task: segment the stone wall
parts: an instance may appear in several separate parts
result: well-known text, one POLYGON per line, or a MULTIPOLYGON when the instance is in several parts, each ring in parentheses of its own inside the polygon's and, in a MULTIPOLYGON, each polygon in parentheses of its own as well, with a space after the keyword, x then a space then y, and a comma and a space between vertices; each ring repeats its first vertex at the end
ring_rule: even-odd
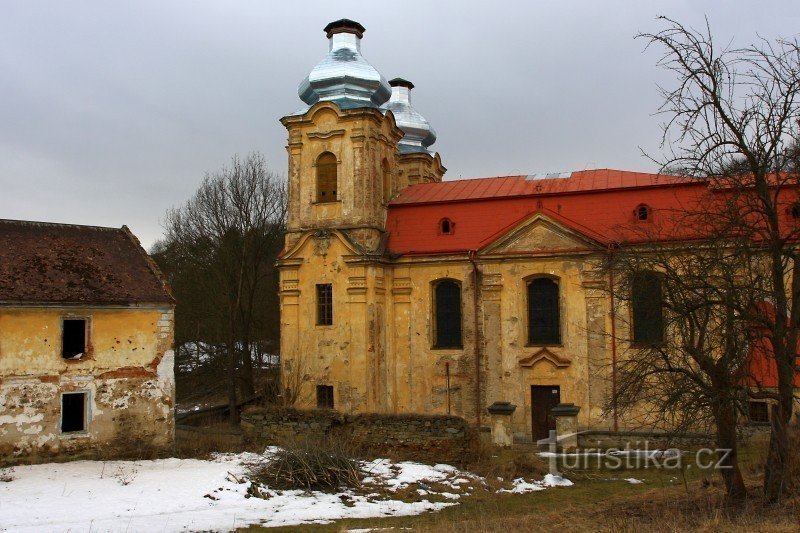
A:
POLYGON ((300 440, 314 440, 328 437, 342 439, 370 455, 384 456, 402 460, 413 460, 425 462, 443 462, 460 464, 471 457, 477 446, 478 438, 474 429, 462 418, 450 416, 359 414, 354 415, 324 410, 308 410, 250 407, 242 413, 242 427, 247 441, 255 445, 281 445, 300 440))

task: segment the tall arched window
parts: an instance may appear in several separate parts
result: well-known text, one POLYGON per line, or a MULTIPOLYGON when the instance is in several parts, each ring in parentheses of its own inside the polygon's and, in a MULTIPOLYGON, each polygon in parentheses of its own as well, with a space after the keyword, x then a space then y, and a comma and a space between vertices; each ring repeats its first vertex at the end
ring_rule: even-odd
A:
POLYGON ((316 171, 317 191, 316 202, 330 202, 337 201, 337 160, 335 155, 329 152, 325 152, 318 157, 316 164, 316 171))
POLYGON ((435 284, 434 295, 434 308, 435 348, 462 348, 462 320, 461 297, 461 287, 457 282, 450 280, 443 280, 435 284))
POLYGON ((663 342, 664 325, 663 318, 663 299, 661 277, 655 272, 642 272, 633 276, 631 283, 631 307, 633 324, 632 333, 632 343, 640 345, 654 345, 663 342))
POLYGON ((561 344, 560 325, 559 292, 558 283, 553 279, 542 277, 530 280, 527 286, 528 308, 528 323, 529 331, 528 340, 529 344, 561 344))

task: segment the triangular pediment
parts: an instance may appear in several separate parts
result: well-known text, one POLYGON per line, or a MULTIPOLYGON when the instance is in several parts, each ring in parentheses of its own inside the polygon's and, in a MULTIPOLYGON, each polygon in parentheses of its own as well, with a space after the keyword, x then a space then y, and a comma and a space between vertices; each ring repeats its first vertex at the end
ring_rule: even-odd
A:
POLYGON ((593 238, 573 228, 542 213, 537 213, 509 229, 486 246, 481 252, 485 254, 490 253, 534 252, 553 251, 596 250, 601 247, 600 243, 593 238))
POLYGON ((281 260, 288 260, 306 256, 313 254, 319 255, 323 255, 327 254, 332 245, 341 247, 340 253, 347 255, 358 255, 359 251, 355 247, 346 237, 339 232, 334 230, 317 230, 308 232, 301 237, 296 243, 281 256, 281 260))
POLYGON ((546 362, 557 368, 563 368, 567 367, 571 364, 571 360, 559 356, 546 348, 543 348, 533 354, 518 361, 521 367, 532 368, 542 362, 546 362))

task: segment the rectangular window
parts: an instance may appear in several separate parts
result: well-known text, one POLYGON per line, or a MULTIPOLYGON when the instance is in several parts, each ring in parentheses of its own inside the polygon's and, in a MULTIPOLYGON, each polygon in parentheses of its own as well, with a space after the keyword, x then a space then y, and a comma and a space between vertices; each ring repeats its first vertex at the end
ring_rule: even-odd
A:
POLYGON ((79 359, 85 355, 87 347, 87 336, 88 331, 86 319, 68 318, 64 318, 62 324, 62 357, 65 359, 79 359))
POLYGON ((333 312, 332 289, 332 284, 316 284, 317 302, 317 325, 333 325, 333 312))
POLYGON ((333 409, 334 405, 333 386, 325 385, 317 385, 316 389, 317 395, 317 408, 322 409, 333 409))
POLYGON ((663 341, 664 327, 662 282, 658 274, 649 272, 638 274, 634 277, 631 284, 631 303, 633 324, 632 341, 635 345, 646 346, 660 345, 663 341))
POLYGON ((61 399, 61 433, 72 433, 86 431, 86 403, 87 393, 83 392, 78 392, 74 393, 63 393, 61 399))
POLYGON ((749 421, 752 423, 762 424, 769 423, 769 405, 767 402, 759 401, 751 401, 749 404, 749 421))

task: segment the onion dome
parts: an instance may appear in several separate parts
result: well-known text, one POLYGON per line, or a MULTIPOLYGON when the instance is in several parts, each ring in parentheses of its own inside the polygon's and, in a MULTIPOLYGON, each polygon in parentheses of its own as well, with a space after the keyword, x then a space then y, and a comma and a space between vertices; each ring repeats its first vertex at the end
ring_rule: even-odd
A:
POLYGON ((361 54, 360 44, 365 28, 357 22, 347 19, 342 19, 328 24, 324 29, 329 40, 329 53, 319 62, 300 85, 298 91, 300 97, 309 107, 320 101, 331 101, 337 103, 341 109, 368 107, 378 108, 389 99, 392 90, 380 73, 365 60, 361 54))
POLYGON ((400 153, 432 153, 427 148, 436 141, 436 133, 427 120, 414 109, 410 102, 410 92, 415 86, 409 81, 400 78, 396 78, 389 81, 391 88, 391 99, 381 107, 393 113, 397 125, 404 133, 404 137, 399 141, 398 146, 400 153))

